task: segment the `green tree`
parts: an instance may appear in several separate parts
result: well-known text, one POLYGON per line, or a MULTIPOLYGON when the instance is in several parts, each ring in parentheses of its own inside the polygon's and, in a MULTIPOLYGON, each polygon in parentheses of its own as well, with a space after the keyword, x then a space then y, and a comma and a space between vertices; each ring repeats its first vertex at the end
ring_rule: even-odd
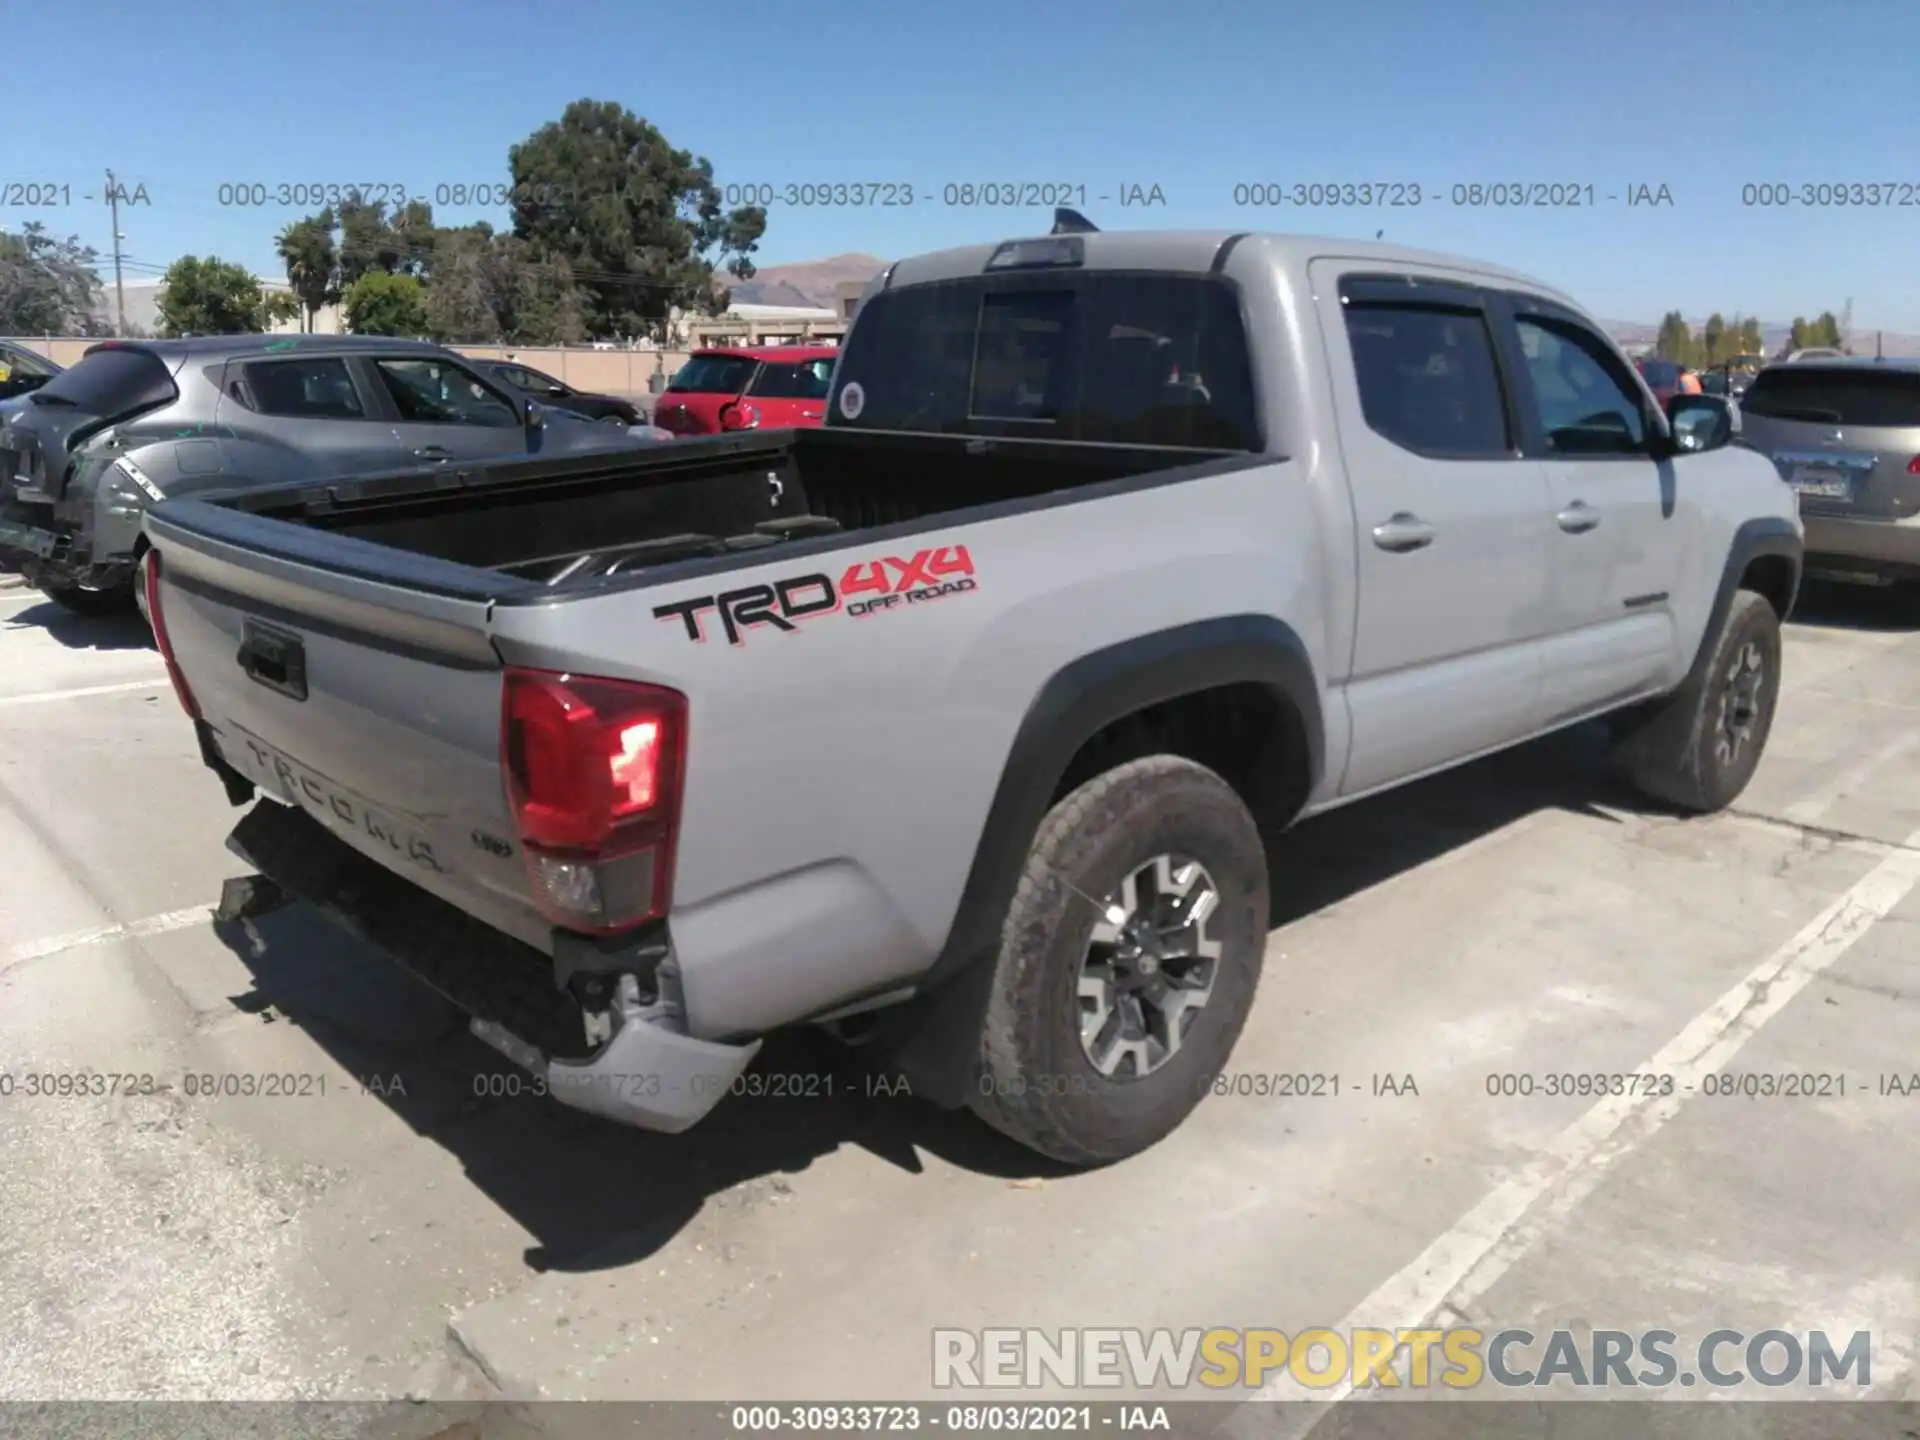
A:
POLYGON ((189 335, 252 333, 263 329, 263 298, 259 282, 246 268, 210 257, 185 256, 174 262, 163 276, 158 304, 162 335, 168 339, 189 335))
POLYGON ((1716 364, 1727 358, 1729 348, 1727 340, 1727 327, 1723 316, 1718 312, 1713 312, 1703 326, 1701 337, 1704 363, 1708 365, 1716 364))
MULTIPOLYGON (((640 333, 663 321, 673 306, 715 315, 727 308, 729 292, 716 282, 716 268, 740 280, 753 276, 752 254, 765 231, 766 211, 755 206, 724 211, 709 161, 672 147, 657 128, 618 104, 584 99, 569 104, 563 116, 509 149, 514 236, 533 245, 538 264, 565 261, 570 275, 585 288, 584 321, 596 336, 640 333)), ((561 272, 550 270, 545 285, 561 272)))
POLYGON ((587 338, 587 294, 575 281, 567 261, 544 255, 537 246, 518 237, 498 235, 485 223, 438 232, 426 297, 429 335, 446 343, 578 344, 587 338))
POLYGON ((346 288, 343 303, 347 327, 354 334, 418 337, 427 332, 429 322, 421 283, 413 277, 376 270, 362 275, 346 288))
POLYGON ((424 201, 411 201, 393 216, 389 227, 399 254, 396 272, 424 278, 429 267, 437 234, 431 205, 424 201))
POLYGON ((1810 333, 1815 337, 1811 342, 1813 345, 1830 348, 1842 348, 1844 341, 1838 318, 1829 310, 1820 314, 1813 323, 1810 333))
POLYGON ((335 216, 330 208, 293 222, 284 228, 277 238, 277 249, 285 265, 289 285, 306 310, 302 329, 311 332, 314 318, 321 309, 339 299, 339 252, 334 238, 335 216))
POLYGON ((97 270, 97 253, 72 236, 57 240, 38 222, 27 222, 17 234, 0 231, 0 335, 95 335, 111 333, 111 326, 101 316, 101 284, 97 270))
POLYGON ((1664 315, 1660 323, 1655 344, 1655 353, 1658 358, 1677 363, 1688 363, 1693 342, 1689 326, 1679 311, 1671 311, 1664 315))
POLYGON ((340 233, 337 286, 344 294, 362 277, 371 273, 396 273, 406 252, 387 215, 384 202, 368 201, 355 191, 338 207, 337 218, 340 233))
POLYGON ((1748 318, 1742 321, 1740 328, 1740 350, 1742 354, 1757 355, 1763 354, 1765 348, 1761 325, 1757 318, 1748 318))
POLYGON ((261 330, 271 330, 280 324, 300 317, 304 312, 304 306, 300 298, 289 291, 269 288, 262 284, 261 330))

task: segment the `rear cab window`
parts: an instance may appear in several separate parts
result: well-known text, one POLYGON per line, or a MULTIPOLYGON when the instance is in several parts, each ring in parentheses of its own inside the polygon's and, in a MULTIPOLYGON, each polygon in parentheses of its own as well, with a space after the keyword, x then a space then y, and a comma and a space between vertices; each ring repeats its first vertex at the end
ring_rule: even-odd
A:
POLYGON ((758 363, 754 358, 746 356, 694 356, 675 373, 667 387, 668 392, 714 394, 740 394, 749 381, 758 363))
POLYGON ((1216 276, 1095 270, 983 276, 909 286, 872 295, 863 305, 833 377, 837 395, 827 423, 840 427, 1257 452, 1264 447, 1238 291, 1216 276))
POLYGON ((134 348, 113 347, 89 351, 77 364, 59 373, 32 394, 33 403, 71 406, 86 414, 107 419, 120 419, 170 403, 179 397, 169 365, 152 352, 134 348))
POLYGON ((1834 368, 1795 365, 1766 369, 1757 375, 1739 404, 1745 413, 1762 418, 1836 425, 1897 428, 1920 427, 1920 372, 1904 369, 1834 368))

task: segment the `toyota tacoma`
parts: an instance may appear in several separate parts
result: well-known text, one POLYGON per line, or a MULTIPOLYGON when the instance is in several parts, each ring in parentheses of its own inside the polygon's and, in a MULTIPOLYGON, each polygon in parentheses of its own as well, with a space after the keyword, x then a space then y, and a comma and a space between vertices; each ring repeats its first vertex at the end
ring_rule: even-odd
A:
POLYGON ((1177 1128, 1224 1066, 1254 1003, 1269 922, 1268 837, 1299 820, 1590 718, 1606 716, 1627 774, 1670 808, 1712 812, 1741 793, 1768 740, 1803 544, 1793 494, 1718 397, 1677 395, 1664 410, 1605 332, 1563 293, 1503 268, 1377 243, 1254 234, 1102 232, 1068 216, 1050 234, 900 260, 872 282, 832 376, 823 427, 724 433, 630 454, 551 457, 166 500, 147 516, 149 612, 204 758, 245 813, 229 843, 285 895, 305 898, 468 1008, 477 1032, 569 1103, 645 1129, 683 1131, 725 1095, 771 1030, 814 1022, 871 1045, 917 1094, 962 1107, 1047 1156, 1087 1166, 1134 1154, 1177 1128))

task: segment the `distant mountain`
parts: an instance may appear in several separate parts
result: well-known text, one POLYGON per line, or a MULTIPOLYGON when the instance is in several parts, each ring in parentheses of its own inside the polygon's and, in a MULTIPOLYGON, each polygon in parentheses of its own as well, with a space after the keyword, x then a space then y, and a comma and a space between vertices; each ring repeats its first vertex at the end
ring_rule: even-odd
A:
POLYGON ((732 300, 739 303, 837 308, 838 284, 850 282, 867 282, 884 269, 888 262, 867 254, 841 254, 821 260, 760 268, 751 280, 729 282, 732 300))

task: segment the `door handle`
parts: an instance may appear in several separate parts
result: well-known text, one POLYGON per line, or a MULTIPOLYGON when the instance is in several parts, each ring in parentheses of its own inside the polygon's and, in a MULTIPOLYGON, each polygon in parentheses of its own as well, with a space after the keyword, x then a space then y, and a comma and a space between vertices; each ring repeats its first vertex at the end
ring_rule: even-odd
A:
POLYGON ((443 447, 435 445, 429 445, 414 450, 413 455, 418 458, 436 460, 446 460, 449 456, 449 452, 443 447))
POLYGON ((1372 527, 1372 536, 1376 547, 1395 553, 1405 553, 1424 548, 1432 542, 1435 532, 1430 524, 1407 512, 1397 512, 1385 523, 1372 527))
POLYGON ((1601 513, 1583 501, 1577 500, 1556 515, 1556 522, 1562 530, 1570 534, 1581 534, 1595 529, 1601 522, 1601 513))

